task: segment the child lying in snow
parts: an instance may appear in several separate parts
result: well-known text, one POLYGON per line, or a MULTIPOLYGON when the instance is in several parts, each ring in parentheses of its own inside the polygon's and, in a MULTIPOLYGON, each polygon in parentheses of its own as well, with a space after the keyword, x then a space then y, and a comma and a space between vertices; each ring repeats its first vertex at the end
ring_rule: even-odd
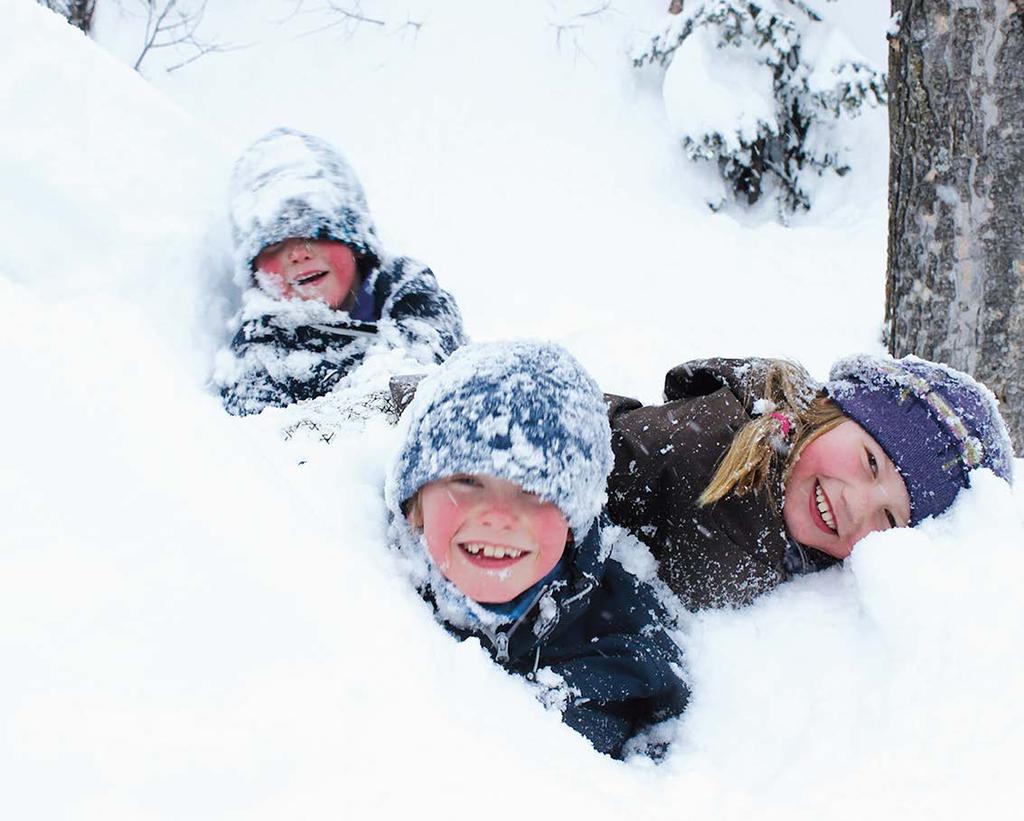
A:
POLYGON ((226 410, 235 415, 256 414, 268 406, 281 406, 326 394, 377 345, 405 349, 421 363, 440 362, 464 341, 461 317, 452 296, 439 288, 430 270, 408 258, 389 256, 380 245, 360 182, 344 158, 330 145, 316 137, 281 128, 262 137, 240 156, 233 174, 231 212, 235 250, 235 281, 243 291, 241 312, 232 321, 237 328, 228 350, 220 352, 215 375, 226 410))
POLYGON ((468 345, 420 383, 402 419, 402 448, 390 470, 386 490, 393 542, 409 561, 418 588, 435 609, 438 620, 459 637, 477 636, 503 667, 546 685, 541 698, 562 708, 563 720, 608 755, 622 756, 626 742, 647 726, 682 712, 689 692, 678 676, 679 650, 662 625, 663 612, 652 591, 609 556, 617 536, 629 537, 607 523, 602 512, 607 474, 612 460, 604 401, 594 381, 558 346, 528 343, 468 345))
POLYGON ((659 574, 690 609, 747 602, 792 576, 829 566, 848 556, 856 543, 870 532, 915 524, 948 509, 974 468, 985 467, 1011 481, 1013 449, 993 396, 963 372, 912 357, 899 359, 855 355, 834 363, 828 385, 818 387, 803 368, 791 363, 767 359, 693 361, 671 370, 666 377, 664 405, 643 407, 632 399, 609 398, 615 465, 608 482, 610 519, 637 534, 660 562, 659 574))

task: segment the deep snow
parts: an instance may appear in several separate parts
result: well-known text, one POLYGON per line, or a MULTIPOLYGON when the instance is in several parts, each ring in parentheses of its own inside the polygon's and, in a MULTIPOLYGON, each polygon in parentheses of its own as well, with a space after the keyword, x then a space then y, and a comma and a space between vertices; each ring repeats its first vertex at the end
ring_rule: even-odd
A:
MULTIPOLYGON (((1023 751, 1024 495, 983 474, 949 515, 915 530, 869 536, 844 567, 790 584, 746 611, 700 614, 684 630, 695 696, 667 761, 616 763, 598 755, 471 643, 455 644, 433 621, 384 548, 383 472, 394 438, 383 422, 338 435, 330 446, 279 439, 281 413, 244 421, 224 415, 207 381, 234 300, 224 221, 226 179, 236 151, 273 124, 309 129, 341 145, 360 173, 386 244, 428 262, 459 300, 473 337, 546 336, 567 344, 606 389, 656 399, 663 370, 681 359, 708 354, 787 354, 822 373, 835 356, 876 346, 885 266, 885 114, 857 120, 854 168, 794 227, 706 213, 669 133, 657 86, 625 60, 629 39, 661 18, 663 0, 623 0, 596 17, 573 17, 600 3, 362 2, 364 13, 390 22, 295 37, 317 26, 311 16, 281 13, 286 3, 221 0, 207 22, 247 48, 207 57, 169 76, 148 65, 150 84, 30 0, 0 0, 0 182, 0 353, 5 371, 0 547, 0 792, 5 818, 310 818, 371 815, 709 818, 1013 817, 1024 796, 1015 769, 1023 751)), ((833 9, 861 49, 877 48, 888 22, 887 2, 844 0, 833 9)), ((107 17, 99 28, 100 42, 127 54, 132 24, 107 17)))

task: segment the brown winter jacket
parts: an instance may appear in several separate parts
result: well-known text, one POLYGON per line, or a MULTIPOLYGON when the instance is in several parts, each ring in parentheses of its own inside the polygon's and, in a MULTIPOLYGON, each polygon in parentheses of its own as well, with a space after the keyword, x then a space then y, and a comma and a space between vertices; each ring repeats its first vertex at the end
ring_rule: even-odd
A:
POLYGON ((768 361, 759 359, 713 359, 688 362, 673 369, 666 376, 664 404, 645 407, 635 400, 608 395, 615 465, 608 482, 608 512, 615 523, 627 528, 647 545, 660 564, 660 575, 689 609, 746 604, 795 574, 829 567, 836 561, 817 550, 801 547, 786 536, 781 511, 781 480, 773 503, 766 494, 730 495, 709 507, 699 507, 696 501, 711 479, 735 432, 751 418, 754 403, 762 394, 768 361))

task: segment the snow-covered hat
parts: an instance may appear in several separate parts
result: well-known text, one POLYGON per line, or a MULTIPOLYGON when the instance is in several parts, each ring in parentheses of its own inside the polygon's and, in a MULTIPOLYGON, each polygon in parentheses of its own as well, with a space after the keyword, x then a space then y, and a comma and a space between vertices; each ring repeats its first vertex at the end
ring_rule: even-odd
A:
POLYGON ((986 467, 1008 481, 1012 481, 1013 446, 998 410, 997 401, 990 391, 963 372, 911 356, 900 359, 860 355, 843 358, 832 366, 826 392, 844 413, 869 432, 890 457, 906 483, 911 503, 911 525, 948 509, 961 489, 969 486, 969 472, 975 468, 986 467))
POLYGON ((458 350, 439 369, 419 383, 415 397, 401 418, 403 444, 389 474, 385 492, 390 510, 399 515, 403 503, 429 482, 461 473, 492 475, 517 484, 560 508, 577 538, 585 536, 605 503, 605 484, 613 462, 606 408, 600 388, 569 353, 555 344, 524 342, 473 343, 458 350))
POLYGON ((344 243, 358 253, 380 258, 382 250, 361 184, 345 158, 332 146, 320 138, 285 128, 277 128, 258 139, 237 160, 232 177, 230 210, 235 248, 235 279, 240 288, 252 284, 252 262, 263 248, 291 237, 334 240, 344 243))

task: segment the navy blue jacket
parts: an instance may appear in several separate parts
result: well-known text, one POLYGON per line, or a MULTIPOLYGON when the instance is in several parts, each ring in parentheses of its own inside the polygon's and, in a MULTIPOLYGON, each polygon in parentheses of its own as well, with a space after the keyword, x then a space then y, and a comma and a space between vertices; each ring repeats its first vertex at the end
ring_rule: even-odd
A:
POLYGON ((367 351, 377 343, 405 348, 422 361, 441 362, 464 342, 461 316, 452 296, 439 287, 431 271, 406 257, 397 257, 371 272, 366 281, 366 297, 372 302, 363 309, 370 321, 353 320, 346 312, 332 312, 338 318, 329 322, 294 326, 269 314, 243 320, 229 347, 235 361, 233 375, 222 382, 220 392, 225 408, 235 416, 258 413, 268 406, 280 407, 329 393, 340 379, 361 363, 367 351), (286 358, 295 353, 310 354, 306 367, 298 371, 287 367, 286 358))
POLYGON ((462 638, 477 636, 499 664, 532 680, 540 669, 548 668, 564 680, 562 713, 564 722, 589 739, 598 751, 619 758, 628 742, 651 725, 682 714, 690 693, 682 677, 681 651, 665 628, 671 622, 651 588, 612 559, 604 557, 603 540, 619 531, 602 515, 572 552, 565 574, 532 592, 532 602, 515 623, 492 630, 481 626, 474 629, 446 625, 451 632, 462 638))

